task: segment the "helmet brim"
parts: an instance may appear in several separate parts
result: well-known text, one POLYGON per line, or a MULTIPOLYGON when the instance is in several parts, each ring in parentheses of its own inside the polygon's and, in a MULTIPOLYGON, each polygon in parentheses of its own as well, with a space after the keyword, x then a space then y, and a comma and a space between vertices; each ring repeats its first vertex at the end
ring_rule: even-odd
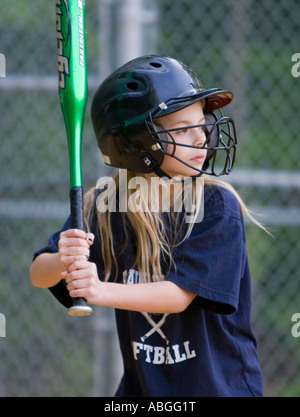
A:
POLYGON ((210 113, 214 111, 222 108, 228 105, 232 101, 234 97, 233 93, 227 90, 223 90, 214 88, 208 90, 204 90, 196 94, 179 98, 169 103, 161 103, 160 108, 152 114, 154 118, 158 118, 176 112, 185 108, 201 100, 205 100, 205 104, 204 111, 210 113))
POLYGON ((206 104, 204 110, 208 112, 212 112, 215 110, 220 109, 230 104, 234 97, 233 93, 229 91, 225 90, 218 90, 216 93, 215 89, 210 89, 212 90, 206 90, 204 97, 202 97, 202 99, 206 99, 206 104))

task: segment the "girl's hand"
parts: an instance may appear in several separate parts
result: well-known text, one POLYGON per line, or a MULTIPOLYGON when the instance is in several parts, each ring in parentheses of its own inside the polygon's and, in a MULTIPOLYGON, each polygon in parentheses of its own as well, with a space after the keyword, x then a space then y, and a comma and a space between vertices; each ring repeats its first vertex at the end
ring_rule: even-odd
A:
POLYGON ((61 277, 65 280, 67 284, 67 288, 71 297, 82 297, 86 300, 88 304, 97 304, 97 295, 99 296, 100 292, 100 288, 102 284, 98 277, 97 268, 95 264, 86 260, 77 260, 69 266, 68 271, 62 272, 61 277))
POLYGON ((94 235, 83 231, 78 229, 70 229, 65 231, 60 234, 60 239, 58 244, 60 261, 64 269, 68 270, 69 266, 76 261, 81 260, 87 260, 90 255, 90 247, 93 243, 94 239, 94 235))

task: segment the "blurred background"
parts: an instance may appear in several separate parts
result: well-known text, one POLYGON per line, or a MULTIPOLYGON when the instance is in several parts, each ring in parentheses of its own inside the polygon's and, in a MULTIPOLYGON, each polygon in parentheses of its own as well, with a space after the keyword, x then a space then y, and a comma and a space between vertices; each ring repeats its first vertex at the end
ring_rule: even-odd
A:
MULTIPOLYGON (((273 237, 247 223, 248 245, 253 281, 253 325, 257 336, 266 396, 275 397, 300 396, 300 333, 292 319, 294 313, 300 313, 299 293, 300 259, 300 172, 299 168, 300 142, 299 100, 300 78, 291 56, 299 52, 300 6, 298 0, 223 0, 86 0, 86 16, 89 92, 89 98, 84 129, 83 152, 83 183, 85 190, 94 185, 99 177, 111 172, 104 165, 91 128, 90 115, 91 97, 97 86, 108 74, 131 58, 150 53, 170 55, 195 68, 205 88, 221 87, 235 92, 235 101, 225 111, 236 120, 239 143, 235 171, 226 179, 233 184, 260 221, 272 231, 273 237)), ((32 288, 29 278, 29 269, 34 251, 47 244, 49 234, 60 228, 69 212, 69 187, 67 139, 58 97, 56 62, 56 38, 55 1, 35 1, 13 0, 1 7, 0 26, 0 53, 6 57, 6 72, 1 71, 0 96, 1 171, 0 176, 0 312, 6 320, 0 333, 0 396, 113 396, 122 372, 112 310, 98 307, 90 317, 72 319, 47 290, 32 288)))

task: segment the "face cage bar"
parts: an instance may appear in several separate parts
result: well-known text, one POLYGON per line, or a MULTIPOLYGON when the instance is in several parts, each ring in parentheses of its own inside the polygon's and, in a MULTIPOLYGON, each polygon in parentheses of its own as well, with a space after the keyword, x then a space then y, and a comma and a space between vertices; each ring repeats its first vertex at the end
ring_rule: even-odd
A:
POLYGON ((218 119, 215 113, 204 114, 206 118, 209 115, 214 117, 215 121, 197 125, 185 126, 180 128, 165 130, 156 130, 151 113, 146 121, 146 125, 149 132, 153 138, 157 143, 151 148, 160 151, 165 155, 172 157, 186 166, 193 169, 200 175, 204 174, 218 177, 224 175, 229 175, 233 167, 235 161, 237 140, 235 125, 233 119, 224 115, 220 109, 219 111, 221 115, 218 119), (173 131, 178 131, 184 129, 198 128, 199 127, 206 127, 206 141, 202 147, 198 146, 176 143, 171 133, 173 131), (205 160, 203 168, 199 169, 185 162, 181 159, 175 156, 177 146, 199 149, 206 149, 210 154, 205 160), (217 170, 215 165, 219 162, 220 154, 223 150, 225 154, 224 167, 217 170), (217 146, 206 146, 214 135, 218 137, 211 140, 217 142, 217 146), (172 145, 173 149, 172 153, 167 152, 166 149, 167 145, 172 145), (171 141, 161 138, 160 135, 168 135, 171 139, 171 141), (210 166, 210 171, 207 170, 210 166))

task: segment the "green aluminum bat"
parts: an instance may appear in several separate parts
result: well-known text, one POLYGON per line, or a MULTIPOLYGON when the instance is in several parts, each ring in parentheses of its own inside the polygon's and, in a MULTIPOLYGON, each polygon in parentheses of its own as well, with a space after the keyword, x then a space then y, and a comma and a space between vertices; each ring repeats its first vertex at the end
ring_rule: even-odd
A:
MULTIPOLYGON (((68 141, 70 180, 70 195, 71 227, 84 230, 83 211, 83 195, 81 161, 82 135, 84 119, 86 109, 88 92, 87 83, 86 54, 85 23, 85 0, 56 0, 56 17, 57 51, 58 77, 60 102, 64 118, 68 141)), ((73 306, 69 308, 68 313, 73 316, 78 316, 89 315, 92 311, 91 307, 87 305, 83 298, 73 298, 73 306)))

